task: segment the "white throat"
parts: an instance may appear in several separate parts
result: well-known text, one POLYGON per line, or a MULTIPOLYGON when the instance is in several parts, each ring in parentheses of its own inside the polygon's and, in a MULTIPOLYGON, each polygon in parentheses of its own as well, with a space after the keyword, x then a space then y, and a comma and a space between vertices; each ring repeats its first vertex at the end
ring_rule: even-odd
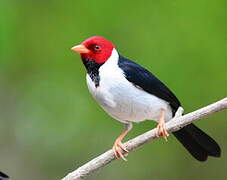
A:
POLYGON ((108 74, 113 73, 117 71, 121 71, 118 65, 119 55, 115 48, 112 50, 112 54, 111 55, 105 63, 100 67, 99 72, 100 76, 102 76, 102 74, 106 74, 104 76, 105 78, 107 73, 108 74))
POLYGON ((111 61, 118 62, 119 56, 119 55, 116 49, 114 48, 112 51, 111 55, 106 62, 106 63, 111 61))

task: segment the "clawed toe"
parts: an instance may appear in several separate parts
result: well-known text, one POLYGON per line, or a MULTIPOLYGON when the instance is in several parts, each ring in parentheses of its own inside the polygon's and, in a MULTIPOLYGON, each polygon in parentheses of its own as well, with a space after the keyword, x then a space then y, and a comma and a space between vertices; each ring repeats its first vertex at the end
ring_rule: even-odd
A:
POLYGON ((120 158, 124 160, 124 161, 128 161, 127 160, 124 156, 122 152, 123 151, 128 153, 129 151, 125 148, 121 142, 122 141, 116 141, 114 144, 113 148, 112 148, 114 153, 116 157, 116 158, 120 158))
POLYGON ((165 124, 165 119, 164 121, 165 115, 165 111, 162 109, 161 111, 160 118, 159 122, 157 126, 156 136, 158 137, 161 136, 167 141, 167 139, 169 135, 166 129, 165 124))
POLYGON ((167 142, 167 139, 169 135, 169 134, 166 129, 165 127, 165 123, 159 123, 157 127, 156 137, 157 135, 157 137, 162 136, 167 142))

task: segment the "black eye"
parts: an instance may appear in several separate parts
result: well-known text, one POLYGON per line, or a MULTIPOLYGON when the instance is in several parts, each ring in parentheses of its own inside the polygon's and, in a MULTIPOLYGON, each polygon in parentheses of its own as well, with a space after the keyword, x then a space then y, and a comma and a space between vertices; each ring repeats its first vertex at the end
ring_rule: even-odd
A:
POLYGON ((101 50, 101 46, 99 45, 95 45, 94 48, 94 50, 98 51, 101 50))

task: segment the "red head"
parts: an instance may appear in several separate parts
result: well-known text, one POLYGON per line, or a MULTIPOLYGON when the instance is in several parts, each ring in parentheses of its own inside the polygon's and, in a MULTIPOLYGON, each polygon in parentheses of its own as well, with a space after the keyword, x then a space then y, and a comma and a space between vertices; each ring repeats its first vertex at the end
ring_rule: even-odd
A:
POLYGON ((73 47, 72 50, 78 53, 80 53, 82 60, 86 60, 89 59, 94 61, 97 63, 101 64, 108 60, 108 59, 111 55, 112 51, 115 47, 111 42, 102 37, 98 36, 94 36, 89 38, 84 41, 79 45, 73 47))

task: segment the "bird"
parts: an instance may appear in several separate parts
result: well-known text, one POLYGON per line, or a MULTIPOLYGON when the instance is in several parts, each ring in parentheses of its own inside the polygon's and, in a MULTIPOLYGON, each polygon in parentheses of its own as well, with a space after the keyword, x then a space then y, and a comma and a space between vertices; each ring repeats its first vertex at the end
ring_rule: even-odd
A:
POLYGON ((9 176, 4 173, 0 171, 0 180, 8 180, 9 178, 9 176))
MULTIPOLYGON (((147 120, 152 120, 157 122, 157 129, 156 136, 162 136, 166 141, 169 135, 166 129, 165 123, 171 120, 174 116, 179 107, 181 107, 181 103, 171 90, 152 73, 137 63, 121 55, 117 50, 116 46, 110 41, 101 36, 92 36, 78 45, 72 47, 71 50, 80 54, 83 65, 84 64, 86 71, 86 80, 89 91, 97 102, 104 110, 108 114, 113 118, 124 124, 124 128, 120 135, 116 139, 112 148, 116 158, 120 158, 126 160, 124 154, 129 152, 122 142, 123 139, 133 127, 133 123, 138 123, 147 120)), ((221 156, 221 149, 217 142, 199 128, 193 124, 189 124, 181 129, 172 133, 194 158, 201 162, 207 160, 208 156, 219 157, 221 156)))

